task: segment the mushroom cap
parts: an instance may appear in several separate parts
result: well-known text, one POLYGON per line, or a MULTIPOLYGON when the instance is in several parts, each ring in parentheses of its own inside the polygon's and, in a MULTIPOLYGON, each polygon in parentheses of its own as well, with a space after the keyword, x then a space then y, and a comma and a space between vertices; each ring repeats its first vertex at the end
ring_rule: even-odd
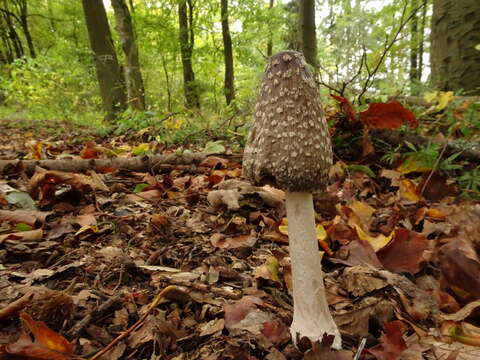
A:
POLYGON ((332 152, 330 136, 319 98, 319 93, 314 79, 302 54, 295 51, 287 50, 273 55, 270 59, 263 77, 259 98, 255 107, 253 122, 244 152, 243 165, 244 176, 255 185, 269 185, 292 192, 312 192, 324 190, 328 181, 328 171, 332 163, 332 152))

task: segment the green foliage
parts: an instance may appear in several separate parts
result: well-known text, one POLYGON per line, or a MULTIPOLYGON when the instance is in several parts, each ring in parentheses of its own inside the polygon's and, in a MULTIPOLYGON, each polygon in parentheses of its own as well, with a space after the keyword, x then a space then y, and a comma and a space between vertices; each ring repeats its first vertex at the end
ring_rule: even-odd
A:
POLYGON ((412 144, 407 142, 407 146, 411 151, 404 153, 402 156, 405 160, 406 163, 414 162, 418 168, 431 169, 436 169, 448 171, 461 169, 463 166, 459 164, 454 163, 455 159, 461 154, 459 153, 454 154, 445 159, 438 160, 441 153, 441 148, 440 144, 436 143, 430 142, 426 145, 417 147, 412 144))
POLYGON ((74 114, 84 112, 86 109, 98 113, 100 102, 93 76, 89 76, 85 68, 80 64, 67 63, 63 58, 41 55, 34 59, 30 58, 18 59, 8 66, 8 76, 0 77, 0 91, 5 97, 4 104, 18 113, 26 111, 33 117, 51 119, 67 116, 73 118, 74 114))
POLYGON ((347 171, 358 171, 363 173, 369 176, 370 177, 374 178, 376 177, 374 172, 367 166, 363 165, 357 165, 353 164, 355 165, 348 165, 346 168, 347 171))
POLYGON ((468 171, 463 172, 463 173, 458 179, 458 183, 465 194, 475 198, 480 198, 480 166, 478 166, 473 169, 468 171))

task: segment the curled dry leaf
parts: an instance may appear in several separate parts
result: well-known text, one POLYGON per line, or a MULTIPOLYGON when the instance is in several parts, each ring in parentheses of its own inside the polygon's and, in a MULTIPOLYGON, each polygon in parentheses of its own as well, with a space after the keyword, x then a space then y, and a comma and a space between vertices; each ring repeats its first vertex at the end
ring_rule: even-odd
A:
POLYGON ((440 248, 438 252, 439 266, 443 275, 452 291, 463 301, 480 299, 480 263, 476 252, 472 244, 469 240, 462 238, 458 238, 448 242, 440 248))
POLYGON ((252 247, 257 242, 257 237, 252 234, 247 234, 233 237, 229 237, 223 234, 219 233, 215 233, 211 236, 210 240, 213 246, 224 249, 230 249, 242 247, 252 247))
POLYGON ((386 324, 385 327, 385 332, 382 332, 380 339, 380 344, 372 348, 368 349, 368 352, 375 356, 379 360, 399 360, 401 355, 403 351, 407 349, 407 346, 402 336, 407 329, 407 326, 401 321, 397 320, 386 324))
POLYGON ((377 252, 378 257, 385 268, 393 272, 409 271, 412 274, 416 274, 421 270, 422 266, 425 262, 424 252, 428 249, 428 242, 425 236, 421 234, 405 229, 396 229, 394 238, 390 243, 377 252))
POLYGON ((33 320, 29 315, 24 313, 20 316, 26 326, 33 336, 34 340, 24 331, 20 338, 14 343, 0 346, 0 355, 2 355, 7 359, 16 356, 27 359, 36 360, 68 360, 77 358, 73 354, 73 345, 63 337, 46 326, 43 322, 33 320))

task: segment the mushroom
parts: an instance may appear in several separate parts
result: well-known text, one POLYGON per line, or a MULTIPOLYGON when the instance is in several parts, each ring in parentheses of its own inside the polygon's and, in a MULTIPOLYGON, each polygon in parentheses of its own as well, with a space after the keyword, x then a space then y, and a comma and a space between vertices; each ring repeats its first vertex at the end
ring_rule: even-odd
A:
POLYGON ((330 137, 319 99, 319 93, 313 77, 301 53, 288 50, 273 55, 270 59, 261 84, 260 96, 255 107, 253 122, 244 152, 243 165, 244 176, 255 185, 271 185, 286 191, 286 205, 289 233, 289 245, 292 268, 294 312, 290 331, 295 344, 303 337, 307 337, 312 341, 321 341, 324 334, 334 335, 333 347, 337 349, 341 348, 341 338, 339 330, 330 313, 326 299, 322 273, 321 262, 316 235, 312 192, 325 190, 328 179, 328 172, 332 162, 332 153, 330 137))

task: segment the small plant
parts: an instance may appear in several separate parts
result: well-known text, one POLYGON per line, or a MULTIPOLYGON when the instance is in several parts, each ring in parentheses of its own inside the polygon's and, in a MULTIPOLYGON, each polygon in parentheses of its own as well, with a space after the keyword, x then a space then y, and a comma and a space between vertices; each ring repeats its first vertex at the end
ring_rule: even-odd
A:
POLYGON ((438 158, 442 155, 442 152, 439 144, 430 142, 426 145, 417 147, 412 144, 407 142, 406 145, 411 151, 406 153, 401 157, 405 160, 399 168, 399 170, 406 173, 415 171, 420 172, 426 171, 434 169, 448 171, 462 169, 462 165, 454 162, 456 158, 460 155, 460 153, 456 153, 443 160, 438 158))
POLYGON ((480 198, 480 166, 478 166, 471 170, 464 172, 458 179, 458 183, 460 187, 464 192, 468 196, 476 198, 480 198))

